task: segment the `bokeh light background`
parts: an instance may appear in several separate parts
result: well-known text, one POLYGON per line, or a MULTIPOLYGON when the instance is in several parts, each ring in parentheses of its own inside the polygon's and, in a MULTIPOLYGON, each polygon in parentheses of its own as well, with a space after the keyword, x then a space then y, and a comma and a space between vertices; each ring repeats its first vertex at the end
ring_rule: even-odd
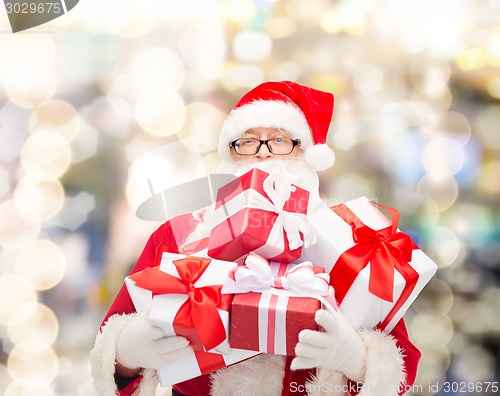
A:
POLYGON ((225 115, 245 91, 263 81, 288 79, 335 93, 336 109, 329 142, 337 154, 336 167, 322 174, 322 194, 334 203, 364 195, 401 210, 400 225, 440 267, 436 275, 405 316, 411 337, 423 353, 416 387, 408 395, 436 395, 444 380, 484 385, 484 389, 452 394, 487 394, 485 381, 500 381, 499 357, 500 327, 500 155, 500 0, 444 0, 422 1, 380 0, 224 0, 163 1, 159 0, 83 0, 67 15, 30 31, 12 34, 2 2, 0 16, 0 388, 5 395, 92 395, 88 358, 101 319, 150 233, 161 223, 137 219, 135 210, 158 186, 145 183, 146 177, 172 186, 197 173, 215 171, 217 135, 225 115), (169 143, 191 142, 196 139, 199 161, 179 163, 178 150, 144 163, 141 156, 169 143))

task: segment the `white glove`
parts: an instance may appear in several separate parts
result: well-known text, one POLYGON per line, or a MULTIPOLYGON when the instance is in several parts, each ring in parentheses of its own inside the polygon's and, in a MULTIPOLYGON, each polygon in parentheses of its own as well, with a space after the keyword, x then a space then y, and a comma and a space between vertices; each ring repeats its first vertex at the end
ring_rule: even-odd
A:
POLYGON ((311 368, 315 367, 333 370, 340 372, 350 379, 357 382, 363 382, 364 380, 366 349, 360 337, 344 316, 340 311, 332 312, 322 309, 316 311, 315 318, 316 323, 324 329, 324 331, 316 331, 307 329, 303 330, 299 333, 299 341, 296 346, 295 351, 296 355, 291 364, 291 370, 311 368))
POLYGON ((143 368, 158 369, 165 366, 170 363, 191 353, 192 349, 189 345, 188 340, 184 337, 179 336, 165 337, 161 329, 152 325, 146 318, 147 312, 143 312, 136 315, 122 330, 117 339, 116 348, 116 359, 118 363, 130 369, 143 368))

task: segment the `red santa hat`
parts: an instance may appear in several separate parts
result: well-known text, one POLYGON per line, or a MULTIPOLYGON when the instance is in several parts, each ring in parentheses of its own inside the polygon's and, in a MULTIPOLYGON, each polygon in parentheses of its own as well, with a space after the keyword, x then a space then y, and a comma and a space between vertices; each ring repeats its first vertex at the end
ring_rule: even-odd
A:
POLYGON ((229 143, 239 138, 249 129, 260 127, 267 127, 278 128, 288 131, 294 139, 300 139, 301 146, 306 162, 316 170, 324 170, 331 167, 335 160, 334 152, 325 144, 334 108, 334 98, 333 94, 306 87, 290 81, 282 81, 280 82, 265 82, 246 93, 234 107, 223 125, 219 141, 218 152, 220 159, 229 161, 230 157, 229 143))

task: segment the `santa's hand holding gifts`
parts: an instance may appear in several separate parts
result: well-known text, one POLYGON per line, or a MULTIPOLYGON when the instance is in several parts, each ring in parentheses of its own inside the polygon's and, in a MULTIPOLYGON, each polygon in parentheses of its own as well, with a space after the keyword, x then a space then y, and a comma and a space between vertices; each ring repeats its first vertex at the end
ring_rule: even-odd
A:
POLYGON ((367 200, 346 204, 341 208, 327 208, 320 197, 318 172, 333 166, 334 155, 325 143, 333 111, 333 95, 291 82, 264 82, 243 96, 230 113, 222 128, 218 149, 221 172, 235 174, 239 178, 219 190, 216 204, 199 213, 173 217, 153 233, 102 323, 91 357, 92 375, 97 395, 154 395, 158 383, 172 384, 172 395, 346 395, 350 394, 396 396, 414 383, 420 352, 409 340, 402 315, 435 271, 435 266, 398 230, 395 212, 387 216, 367 200), (333 284, 339 308, 333 300, 329 285, 333 284))

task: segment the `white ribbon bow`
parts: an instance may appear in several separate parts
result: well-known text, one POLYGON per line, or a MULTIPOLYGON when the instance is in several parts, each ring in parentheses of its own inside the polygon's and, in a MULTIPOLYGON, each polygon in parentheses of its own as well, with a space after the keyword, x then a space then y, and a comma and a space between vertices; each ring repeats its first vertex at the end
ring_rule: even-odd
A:
POLYGON ((229 278, 223 286, 222 293, 239 293, 256 292, 287 295, 297 297, 309 297, 314 298, 320 301, 327 307, 333 311, 338 310, 335 300, 329 285, 329 275, 325 273, 315 273, 311 262, 304 262, 300 264, 294 265, 282 276, 275 276, 268 261, 255 253, 251 252, 247 257, 245 261, 245 265, 233 268, 229 274, 229 278))
MULTIPOLYGON (((259 202, 263 209, 271 212, 275 212, 278 216, 276 220, 275 229, 283 229, 286 233, 291 251, 304 245, 306 248, 316 243, 316 236, 312 227, 306 219, 306 215, 302 213, 288 212, 283 209, 286 202, 290 197, 291 193, 296 187, 291 184, 290 181, 283 178, 279 178, 275 175, 270 175, 263 181, 263 189, 268 196, 271 202, 264 200, 259 202), (300 233, 303 233, 303 241, 301 238, 300 233)), ((303 202, 298 202, 298 205, 308 205, 307 201, 303 202)))
POLYGON ((253 291, 260 291, 271 288, 287 290, 299 294, 306 294, 313 293, 323 295, 328 294, 328 288, 329 276, 325 273, 314 274, 312 262, 304 262, 293 267, 282 276, 275 276, 272 272, 269 262, 262 257, 252 252, 247 257, 245 261, 245 265, 234 268, 234 279, 239 288, 244 292, 253 291))

